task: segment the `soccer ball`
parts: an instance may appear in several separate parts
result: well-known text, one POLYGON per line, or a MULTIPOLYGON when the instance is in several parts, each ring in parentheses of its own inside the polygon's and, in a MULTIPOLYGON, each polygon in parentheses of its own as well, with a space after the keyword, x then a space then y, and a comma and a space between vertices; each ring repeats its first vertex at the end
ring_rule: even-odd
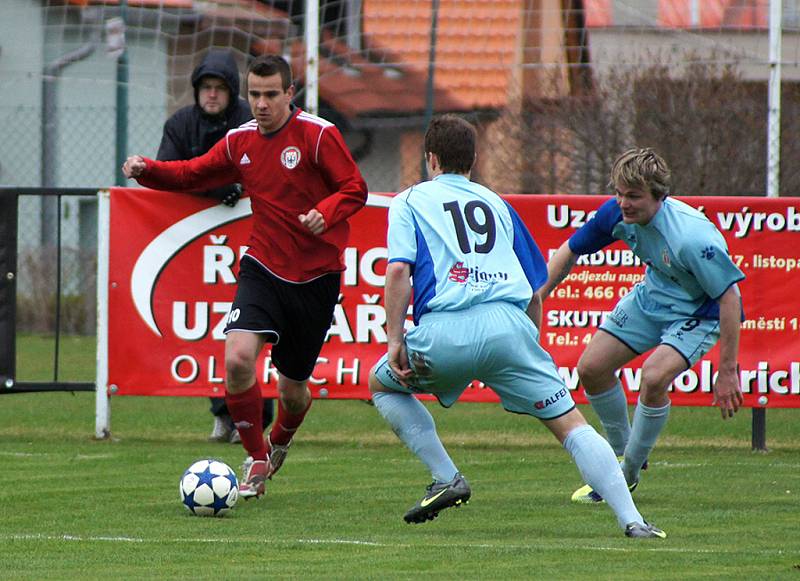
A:
POLYGON ((183 473, 179 485, 181 502, 192 514, 200 516, 223 516, 232 510, 238 499, 238 482, 235 474, 231 468, 223 462, 213 459, 203 459, 195 462, 183 473))

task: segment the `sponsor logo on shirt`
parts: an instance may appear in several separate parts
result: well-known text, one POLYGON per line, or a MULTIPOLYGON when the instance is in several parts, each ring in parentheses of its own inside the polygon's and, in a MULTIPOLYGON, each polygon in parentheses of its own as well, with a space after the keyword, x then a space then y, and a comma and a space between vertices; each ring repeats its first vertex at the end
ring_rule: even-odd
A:
POLYGON ((662 251, 662 261, 668 268, 671 264, 669 253, 668 251, 665 247, 662 251))
POLYGON ((611 313, 608 317, 608 321, 609 320, 620 327, 624 327, 628 319, 628 314, 623 310, 617 306, 611 313))
POLYGON ((554 404, 565 397, 566 397, 567 393, 566 388, 562 388, 554 394, 543 400, 538 401, 534 403, 535 409, 540 410, 544 409, 554 404))
POLYGON ((715 254, 715 250, 713 246, 708 246, 702 250, 701 254, 702 258, 706 259, 707 260, 711 260, 714 258, 715 254))
POLYGON ((449 280, 458 283, 462 284, 466 283, 469 275, 469 269, 463 266, 463 262, 459 262, 452 266, 449 272, 449 280))
POLYGON ((280 158, 282 165, 288 169, 293 169, 298 166, 301 159, 301 153, 298 147, 294 146, 289 146, 282 151, 280 158))
POLYGON ((251 161, 247 154, 245 153, 244 153, 240 160, 240 165, 247 165, 251 163, 251 161))
POLYGON ((481 285, 484 288, 499 281, 504 281, 508 280, 509 276, 507 272, 495 272, 493 273, 482 271, 477 267, 470 268, 464 266, 463 262, 459 261, 453 265, 449 271, 448 280, 461 284, 481 285))

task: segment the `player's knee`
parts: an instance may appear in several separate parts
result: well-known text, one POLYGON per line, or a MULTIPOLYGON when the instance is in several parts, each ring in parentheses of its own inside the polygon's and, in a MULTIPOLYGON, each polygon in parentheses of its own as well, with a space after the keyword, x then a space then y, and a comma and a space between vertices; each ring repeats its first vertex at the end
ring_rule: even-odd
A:
POLYGON ((378 380, 375 374, 374 367, 369 373, 368 382, 369 390, 371 394, 385 390, 382 385, 378 380))
POLYGON ((604 376, 608 375, 608 371, 600 361, 591 358, 581 357, 578 362, 576 367, 579 378, 585 389, 592 389, 595 385, 603 383, 604 376))
POLYGON ((669 382, 662 379, 656 379, 652 377, 648 379, 643 375, 640 387, 639 400, 645 405, 651 407, 662 407, 670 402, 668 392, 669 382))
POLYGON ((642 368, 642 372, 639 398, 645 405, 657 407, 665 405, 669 402, 668 390, 671 382, 674 378, 671 374, 666 374, 659 370, 656 366, 650 365, 646 361, 642 368))
POLYGON ((250 355, 244 350, 232 350, 226 354, 226 359, 225 363, 226 369, 226 373, 229 383, 238 384, 245 381, 253 375, 255 371, 255 358, 250 355))

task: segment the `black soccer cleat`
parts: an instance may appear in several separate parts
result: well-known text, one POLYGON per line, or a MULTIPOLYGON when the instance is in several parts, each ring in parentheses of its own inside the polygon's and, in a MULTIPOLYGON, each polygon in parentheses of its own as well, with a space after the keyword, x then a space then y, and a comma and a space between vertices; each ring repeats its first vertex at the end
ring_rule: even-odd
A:
POLYGON ((625 532, 625 536, 632 538, 654 538, 665 539, 667 536, 664 531, 646 522, 642 523, 634 522, 626 525, 625 532))
POLYGON ((426 495, 403 516, 406 523, 423 523, 437 517, 440 511, 450 507, 467 504, 472 492, 466 479, 458 472, 451 481, 442 483, 434 482, 426 488, 426 495))

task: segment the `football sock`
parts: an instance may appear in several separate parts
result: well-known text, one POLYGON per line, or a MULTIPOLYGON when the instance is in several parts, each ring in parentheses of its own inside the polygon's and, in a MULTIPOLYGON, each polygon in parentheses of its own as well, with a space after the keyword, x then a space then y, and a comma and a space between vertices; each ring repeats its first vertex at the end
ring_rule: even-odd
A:
POLYGON ((625 452, 622 467, 626 480, 632 484, 638 480, 641 468, 654 446, 659 435, 667 421, 670 408, 670 403, 662 407, 657 408, 646 406, 639 399, 634 413, 631 434, 625 452))
POLYGON ((278 413, 270 434, 270 441, 276 445, 287 445, 292 439, 295 433, 303 421, 312 404, 313 400, 310 399, 308 404, 302 412, 298 413, 290 413, 284 406, 280 398, 277 401, 278 413))
POLYGON ((225 400, 232 419, 239 433, 243 447, 254 460, 266 460, 267 451, 264 441, 262 424, 263 404, 261 391, 256 381, 248 390, 236 394, 226 393, 225 400))
POLYGON ((410 394, 381 392, 377 392, 372 395, 373 403, 378 411, 390 425, 395 433, 404 443, 429 469, 435 481, 440 482, 449 482, 459 472, 444 448, 437 434, 433 418, 423 404, 410 394))
POLYGON ((617 459, 608 442, 589 425, 582 425, 570 431, 562 444, 571 455, 585 482, 601 495, 614 512, 621 528, 632 522, 643 523, 643 519, 634 503, 617 459))
POLYGON ((586 394, 587 399, 598 416, 604 428, 608 440, 613 450, 617 456, 623 456, 630 434, 630 427, 626 394, 618 380, 613 388, 605 392, 595 395, 586 394))

